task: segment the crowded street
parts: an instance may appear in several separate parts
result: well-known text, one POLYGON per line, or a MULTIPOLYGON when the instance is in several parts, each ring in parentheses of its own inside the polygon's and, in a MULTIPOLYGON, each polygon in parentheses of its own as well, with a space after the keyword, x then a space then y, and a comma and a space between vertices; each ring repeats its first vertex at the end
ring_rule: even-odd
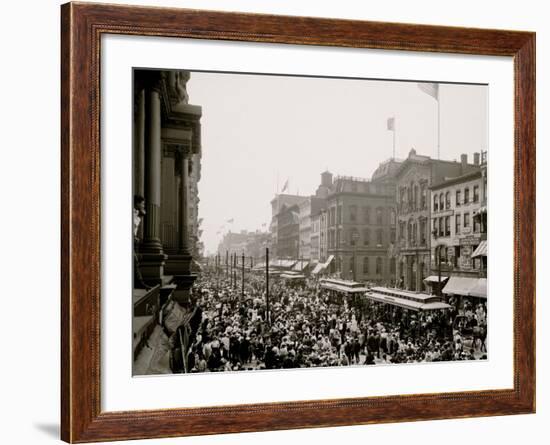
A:
POLYGON ((199 372, 233 371, 248 370, 430 362, 486 359, 487 347, 484 336, 475 334, 486 330, 486 308, 484 304, 473 305, 470 301, 462 301, 462 307, 458 309, 458 300, 450 299, 450 309, 425 312, 416 312, 371 301, 363 296, 334 295, 321 289, 317 280, 309 279, 301 286, 290 285, 283 280, 277 280, 270 284, 268 313, 264 277, 251 274, 245 277, 244 295, 241 283, 235 283, 222 274, 207 270, 195 282, 189 305, 179 317, 173 313, 181 308, 169 301, 163 309, 164 326, 157 327, 136 363, 137 368, 158 373, 199 372), (186 342, 188 353, 185 361, 181 357, 181 337, 178 330, 170 330, 169 325, 181 326, 181 319, 197 318, 196 327, 189 330, 186 342))

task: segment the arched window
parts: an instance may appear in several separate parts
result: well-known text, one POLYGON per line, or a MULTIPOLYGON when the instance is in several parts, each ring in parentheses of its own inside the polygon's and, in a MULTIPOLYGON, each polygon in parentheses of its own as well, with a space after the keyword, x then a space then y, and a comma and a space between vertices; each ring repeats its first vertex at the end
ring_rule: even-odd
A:
POLYGON ((365 246, 369 246, 370 242, 370 229, 367 228, 363 230, 363 245, 365 246))
POLYGON ((410 244, 411 242, 412 244, 414 231, 413 226, 413 221, 414 220, 410 219, 407 226, 408 234, 408 240, 410 244))
POLYGON ((349 230, 349 244, 352 246, 354 246, 359 243, 356 242, 359 240, 359 233, 357 229, 355 228, 353 228, 349 230))
POLYGON ((439 204, 440 210, 444 210, 445 206, 444 208, 444 197, 443 193, 440 193, 439 198, 439 204))
POLYGON ((377 246, 382 246, 383 244, 383 230, 381 229, 377 229, 376 232, 377 242, 377 246))
POLYGON ((376 273, 377 275, 381 275, 382 273, 382 259, 381 257, 377 257, 376 262, 376 273))
POLYGON ((376 224, 378 225, 382 225, 383 223, 383 209, 379 207, 379 208, 376 209, 376 224))
POLYGON ((369 257, 364 257, 363 260, 363 274, 369 274, 369 257))
POLYGON ((421 209, 426 209, 427 205, 427 199, 426 186, 423 182, 421 185, 421 209))
POLYGON ((392 226, 396 224, 396 213, 394 208, 390 208, 389 210, 390 220, 390 225, 392 225, 392 226))
POLYGON ((363 210, 363 222, 367 224, 370 224, 370 207, 364 207, 363 210))
POLYGON ((434 195, 433 198, 433 211, 436 212, 438 211, 438 199, 437 195, 434 195))
POLYGON ((445 195, 445 205, 447 210, 450 209, 451 205, 451 202, 450 193, 448 190, 445 195))

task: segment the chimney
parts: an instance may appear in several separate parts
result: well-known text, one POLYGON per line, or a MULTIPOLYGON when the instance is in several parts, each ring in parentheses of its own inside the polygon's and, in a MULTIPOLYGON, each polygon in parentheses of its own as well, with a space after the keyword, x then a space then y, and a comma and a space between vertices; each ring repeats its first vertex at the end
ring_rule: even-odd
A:
POLYGON ((461 154, 461 163, 462 167, 465 167, 467 164, 467 154, 461 154))
POLYGON ((480 164, 480 153, 476 152, 473 156, 474 156, 474 164, 477 166, 481 165, 480 164))

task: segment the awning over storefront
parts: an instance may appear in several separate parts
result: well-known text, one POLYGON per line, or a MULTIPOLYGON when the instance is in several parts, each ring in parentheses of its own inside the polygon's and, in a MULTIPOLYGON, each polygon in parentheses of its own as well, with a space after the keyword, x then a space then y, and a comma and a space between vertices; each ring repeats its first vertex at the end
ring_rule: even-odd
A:
POLYGON ((469 295, 472 296, 480 298, 487 298, 487 279, 485 278, 481 278, 477 279, 476 285, 471 289, 469 295))
POLYGON ((316 275, 322 271, 325 267, 324 263, 317 263, 312 272, 313 275, 316 275))
POLYGON ((448 283, 443 289, 444 294, 471 296, 486 298, 486 278, 455 277, 451 277, 448 283))
MULTIPOLYGON (((439 281, 439 277, 434 275, 435 276, 430 276, 424 279, 424 281, 432 283, 438 283, 439 281)), ((447 276, 441 276, 441 281, 442 283, 449 279, 449 277, 447 276)))
POLYGON ((292 268, 293 271, 298 271, 300 272, 304 270, 308 267, 309 263, 309 261, 305 260, 299 260, 292 268))
POLYGON ((472 258, 474 258, 482 256, 487 256, 487 241, 481 241, 481 242, 477 248, 475 250, 472 255, 472 258))
POLYGON ((313 275, 317 275, 318 274, 328 267, 334 258, 333 254, 332 256, 331 254, 325 263, 318 263, 315 267, 312 272, 313 275))

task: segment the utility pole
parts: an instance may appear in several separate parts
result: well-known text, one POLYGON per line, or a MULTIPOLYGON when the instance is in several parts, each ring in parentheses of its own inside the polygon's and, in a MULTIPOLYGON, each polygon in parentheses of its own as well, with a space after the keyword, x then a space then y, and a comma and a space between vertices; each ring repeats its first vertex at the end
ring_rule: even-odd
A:
POLYGON ((233 290, 236 286, 236 253, 233 253, 232 258, 232 267, 233 265, 232 272, 232 284, 233 290))
POLYGON ((440 249, 441 251, 441 245, 440 245, 436 247, 437 251, 438 263, 438 295, 440 296, 442 295, 441 276, 441 254, 440 249))
POLYGON ((266 256, 265 254, 266 260, 266 322, 270 325, 270 318, 269 297, 269 249, 270 248, 266 247, 266 256))
POLYGON ((242 295, 244 301, 244 297, 245 279, 245 255, 243 250, 242 257, 242 287, 242 295))

